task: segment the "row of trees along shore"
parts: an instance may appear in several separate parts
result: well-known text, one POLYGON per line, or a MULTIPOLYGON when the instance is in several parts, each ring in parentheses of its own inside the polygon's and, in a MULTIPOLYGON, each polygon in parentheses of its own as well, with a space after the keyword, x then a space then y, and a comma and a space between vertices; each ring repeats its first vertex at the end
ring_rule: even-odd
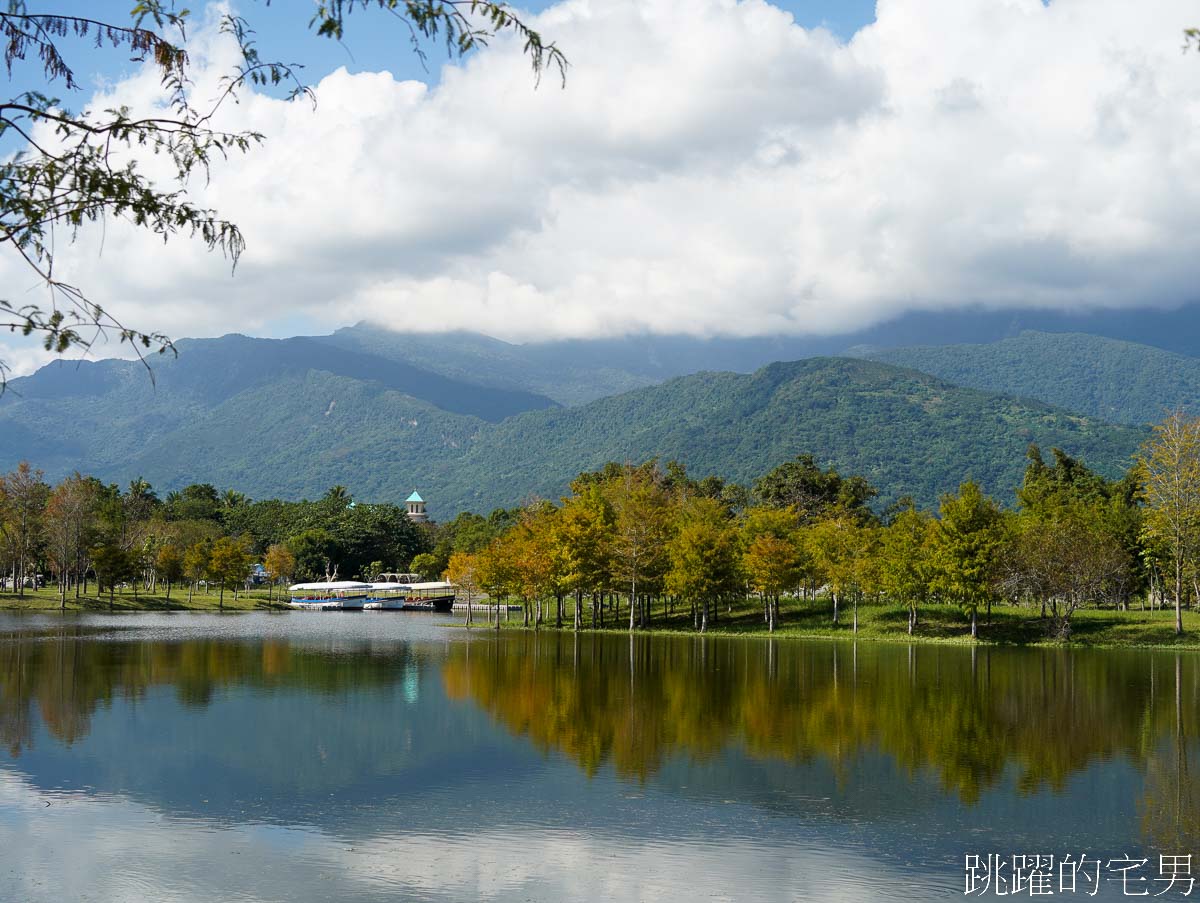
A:
POLYGON ((1036 609, 1053 637, 1068 638, 1073 614, 1082 607, 1174 606, 1176 633, 1183 631, 1182 611, 1200 600, 1200 420, 1176 412, 1158 425, 1123 478, 1110 481, 1056 448, 1049 460, 1033 446, 1015 507, 1006 510, 969 480, 927 512, 906 498, 879 513, 869 506, 877 491, 863 477, 842 475, 805 454, 776 468, 747 488, 712 476, 696 481, 677 463, 610 464, 576 478, 560 504, 539 500, 485 517, 465 512, 446 524, 414 525, 396 504, 356 504, 342 486, 315 501, 254 500, 201 483, 160 498, 148 483, 137 479, 125 490, 76 473, 52 487, 26 462, 0 479, 0 552, 10 584, 20 596, 39 573, 52 576, 64 608, 69 595, 87 596, 89 579, 112 596, 117 585, 154 593, 185 582, 190 595, 201 582, 237 592, 260 561, 272 586, 295 579, 368 578, 384 570, 412 570, 454 581, 468 600, 486 592, 498 628, 500 603, 519 601, 524 626, 556 625, 650 628, 685 615, 700 632, 750 597, 759 601, 765 627, 773 632, 793 605, 811 607, 823 599, 835 626, 847 618, 856 632, 860 604, 885 603, 907 607, 909 634, 917 631, 923 605, 948 602, 962 608, 976 637, 981 613, 990 621, 992 605, 1004 603, 1036 609))
POLYGON ((445 575, 468 593, 483 591, 495 600, 518 599, 526 626, 548 622, 595 626, 652 627, 656 610, 670 619, 680 605, 701 633, 750 593, 760 599, 764 624, 772 632, 781 621, 785 597, 805 606, 825 597, 834 626, 848 616, 857 633, 859 604, 884 602, 908 607, 908 633, 917 631, 922 606, 932 602, 958 604, 969 618, 971 637, 978 636, 980 613, 989 621, 993 604, 1006 603, 1036 609, 1052 637, 1069 638, 1073 614, 1082 607, 1175 606, 1175 633, 1183 632, 1182 610, 1200 599, 1200 421, 1176 412, 1156 428, 1124 478, 1110 481, 1056 448, 1050 461, 1033 445, 1015 509, 1004 509, 970 480, 942 498, 937 512, 924 511, 906 499, 877 514, 868 505, 877 492, 861 477, 845 477, 804 455, 766 474, 749 490, 711 477, 697 482, 676 465, 616 465, 578 476, 561 506, 541 501, 526 506, 507 529, 479 548, 456 550, 445 559, 445 575))
POLYGON ((338 579, 340 567, 348 578, 394 568, 432 546, 428 533, 413 524, 399 505, 356 504, 343 487, 335 486, 319 501, 252 501, 237 491, 220 492, 209 484, 195 484, 161 498, 145 480, 133 480, 126 489, 75 473, 52 487, 25 461, 0 480, 0 549, 8 585, 20 596, 38 583, 38 575, 50 575, 58 589, 61 604, 86 596, 90 580, 108 593, 111 606, 116 586, 129 586, 135 594, 163 592, 169 602, 172 585, 187 584, 189 596, 201 585, 217 587, 219 606, 223 607, 226 588, 236 593, 246 585, 255 564, 262 563, 270 588, 293 579, 338 579))

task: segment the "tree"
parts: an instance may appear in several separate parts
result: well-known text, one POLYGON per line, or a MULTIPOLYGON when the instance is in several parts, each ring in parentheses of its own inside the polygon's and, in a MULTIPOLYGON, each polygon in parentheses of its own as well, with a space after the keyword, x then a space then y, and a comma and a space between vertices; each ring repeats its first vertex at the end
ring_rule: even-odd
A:
POLYGON ((1151 543, 1160 543, 1170 556, 1175 612, 1175 633, 1183 633, 1182 612, 1185 573, 1195 554, 1200 530, 1200 418, 1189 418, 1181 411, 1176 411, 1154 429, 1153 437, 1144 444, 1138 456, 1137 470, 1142 496, 1146 504, 1145 535, 1151 543))
POLYGON ((864 478, 856 476, 843 479, 834 467, 823 471, 812 455, 804 454, 777 467, 759 479, 754 486, 754 493, 764 504, 781 508, 792 507, 805 523, 817 520, 836 508, 856 516, 869 516, 865 504, 878 493, 864 478))
POLYGON ((495 626, 498 631, 500 627, 500 604, 513 591, 518 581, 507 546, 506 533, 496 538, 476 556, 476 577, 479 584, 495 602, 495 626))
POLYGON ((183 563, 184 573, 189 579, 189 604, 192 600, 192 595, 198 581, 205 578, 208 572, 212 546, 212 540, 203 539, 190 546, 184 554, 183 563))
POLYGON ((891 599, 904 602, 908 609, 908 633, 913 635, 918 623, 919 605, 926 600, 935 574, 932 558, 936 526, 932 517, 910 504, 895 515, 890 524, 882 530, 879 552, 880 558, 880 584, 884 593, 891 599))
POLYGON ((762 594, 764 605, 764 618, 770 631, 774 632, 779 616, 779 598, 782 593, 797 586, 803 578, 807 561, 798 533, 799 525, 797 516, 789 509, 754 507, 745 512, 742 527, 743 565, 752 588, 762 594))
POLYGON ((92 524, 96 494, 96 483, 76 473, 58 484, 51 494, 46 507, 46 532, 50 557, 58 575, 60 595, 60 607, 65 608, 69 579, 74 574, 77 587, 85 553, 91 542, 92 524))
POLYGON ((208 565, 207 573, 210 578, 220 582, 219 598, 219 608, 223 610, 223 592, 227 582, 235 586, 235 600, 237 586, 246 580, 250 573, 251 563, 243 542, 230 537, 220 537, 213 543, 208 565))
POLYGON ((937 583, 949 597, 956 600, 970 616, 970 633, 973 638, 978 636, 978 608, 985 603, 989 606, 995 591, 1002 547, 1001 514, 994 501, 987 497, 973 480, 961 484, 958 495, 945 494, 942 498, 935 542, 935 554, 938 566, 937 583))
POLYGON ((806 538, 817 570, 825 579, 830 589, 833 612, 832 623, 839 624, 839 600, 849 597, 853 606, 852 629, 858 631, 858 605, 866 584, 871 577, 875 539, 874 529, 863 523, 853 514, 844 510, 836 511, 808 527, 806 538))
MULTIPOLYGON (((195 177, 207 175, 215 162, 249 150, 266 138, 258 132, 226 132, 214 127, 214 117, 247 86, 291 85, 291 97, 315 96, 298 78, 298 67, 260 58, 248 21, 233 13, 224 14, 219 28, 239 44, 239 59, 213 99, 206 95, 200 106, 192 90, 187 35, 189 13, 169 0, 136 0, 126 22, 29 10, 25 0, 10 0, 0 16, 0 41, 10 80, 28 60, 37 59, 39 71, 7 101, 0 100, 0 137, 18 146, 17 153, 0 164, 0 245, 19 256, 46 286, 49 294, 46 306, 0 301, 8 328, 42 335, 45 349, 61 353, 74 346, 88 347, 93 333, 113 334, 136 349, 173 349, 168 336, 125 326, 81 289, 55 276, 56 229, 71 235, 84 225, 118 217, 166 238, 181 233, 200 238, 209 249, 220 249, 235 265, 245 246, 238 226, 194 202, 189 192, 195 177), (139 117, 127 109, 73 111, 68 104, 41 91, 45 85, 76 92, 81 82, 68 59, 65 39, 82 39, 153 65, 161 76, 163 114, 139 117), (137 164, 148 155, 165 162, 169 173, 156 179, 137 164)), ((501 3, 488 0, 333 0, 317 5, 309 24, 318 36, 341 41, 347 14, 375 9, 400 19, 412 36, 417 54, 423 54, 419 39, 442 39, 449 51, 463 55, 503 31, 520 36, 536 77, 551 66, 565 79, 566 57, 501 3)))
POLYGON ((13 578, 20 596, 24 596, 24 584, 28 577, 27 569, 37 545, 42 537, 43 517, 50 490, 43 480, 43 472, 32 468, 28 462, 22 461, 15 470, 4 476, 0 482, 0 491, 3 497, 6 527, 13 564, 13 578))
POLYGON ((413 557, 410 564, 410 571, 417 574, 425 578, 432 578, 437 576, 439 572, 438 567, 438 560, 432 553, 424 552, 413 557))
POLYGON ((335 562, 336 548, 332 537, 326 530, 312 529, 291 537, 287 540, 286 545, 294 557, 297 576, 316 578, 322 576, 331 577, 338 571, 335 562))
POLYGON ((295 557, 285 544, 277 543, 269 547, 263 559, 263 567, 271 581, 272 592, 275 584, 290 577, 296 570, 296 561, 295 557))
POLYGON ((158 549, 155 564, 157 570, 166 584, 166 597, 169 603, 171 585, 182 578, 184 574, 184 556, 178 547, 172 544, 165 544, 158 549))
POLYGON ((605 584, 611 569, 612 529, 612 510, 597 483, 582 487, 581 492, 566 501, 557 519, 553 542, 553 553, 559 561, 563 586, 575 595, 574 626, 577 631, 581 627, 582 601, 585 594, 591 594, 593 599, 593 626, 602 626, 600 620, 601 612, 595 601, 596 594, 605 584))
POLYGON ((116 584, 131 579, 134 566, 128 552, 117 543, 110 540, 92 551, 93 566, 96 572, 99 588, 107 587, 110 594, 110 611, 114 606, 114 592, 116 584))
POLYGON ((465 623, 469 627, 472 622, 473 596, 477 589, 477 578, 478 560, 475 554, 463 552, 453 552, 450 557, 448 565, 444 574, 444 578, 466 594, 467 613, 465 623))
POLYGON ((608 498, 613 514, 611 549, 614 577, 629 587, 629 629, 648 625, 647 609, 639 602, 639 584, 645 592, 647 582, 654 583, 661 581, 667 565, 667 542, 670 536, 670 501, 656 474, 626 465, 618 476, 608 484, 608 498))
POLYGON ((720 600, 743 592, 743 586, 737 535, 728 520, 724 506, 715 500, 699 497, 687 500, 681 512, 681 522, 669 544, 670 568, 667 574, 667 588, 692 606, 694 626, 698 631, 705 632, 708 626, 710 607, 720 600))

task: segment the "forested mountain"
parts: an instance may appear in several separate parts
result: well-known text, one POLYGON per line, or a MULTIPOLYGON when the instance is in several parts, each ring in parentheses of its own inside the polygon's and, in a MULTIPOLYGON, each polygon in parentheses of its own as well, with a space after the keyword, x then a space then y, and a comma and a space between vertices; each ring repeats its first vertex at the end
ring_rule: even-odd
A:
POLYGON ((1132 423, 1146 422, 1136 413, 1141 398, 1149 398, 1155 413, 1165 405, 1161 397, 1194 397, 1195 376, 1172 378, 1173 367, 1194 374, 1200 370, 1200 304, 1173 311, 1115 311, 1073 315, 1038 312, 914 312, 870 329, 835 336, 693 337, 682 335, 652 335, 516 344, 474 333, 397 333, 363 323, 315 340, 402 362, 460 381, 545 395, 564 405, 574 405, 700 371, 752 372, 774 361, 844 355, 851 348, 870 349, 874 358, 913 367, 971 387, 1026 394, 1071 409, 1132 423), (939 337, 935 353, 921 345, 931 334, 939 337), (1085 383, 1099 377, 1090 394, 1085 383))
POLYGON ((1128 342, 1091 335, 1026 331, 1015 337, 988 344, 921 346, 871 352, 866 355, 874 360, 916 368, 962 386, 1031 397, 1058 406, 1119 423, 1142 424, 1160 421, 1166 412, 1179 407, 1200 412, 1200 359, 1128 342))
POLYGON ((524 414, 488 428, 439 474, 436 483, 451 497, 479 510, 504 497, 513 500, 529 490, 556 498, 571 475, 612 461, 640 461, 652 456, 683 461, 692 472, 747 482, 797 454, 808 452, 845 473, 861 474, 881 490, 881 505, 907 493, 930 505, 966 478, 975 479, 1002 501, 1011 502, 1013 488, 1019 484, 1029 443, 1063 447, 1111 477, 1124 471, 1145 432, 1075 415, 1032 401, 956 387, 926 374, 873 362, 838 358, 817 358, 796 362, 772 364, 752 374, 702 373, 573 408, 524 414))
MULTIPOLYGON (((293 429, 288 441, 297 441, 294 424, 326 415, 337 401, 327 392, 290 394, 292 386, 301 385, 313 374, 386 397, 387 403, 374 409, 380 425, 412 420, 415 412, 442 412, 474 420, 498 420, 522 411, 554 406, 554 402, 544 396, 465 383, 400 362, 345 350, 304 338, 273 340, 231 335, 216 339, 181 341, 178 356, 153 357, 154 381, 140 363, 117 360, 54 362, 31 376, 12 380, 0 400, 0 457, 14 461, 25 456, 53 474, 76 470, 123 473, 125 464, 145 455, 160 443, 174 449, 177 434, 187 434, 201 424, 205 435, 230 441, 251 458, 267 446, 261 439, 267 423, 293 429), (225 416, 226 404, 236 413, 225 416)), ((194 451, 179 448, 180 460, 195 465, 194 451)))
POLYGON ((316 498, 334 484, 345 484, 358 498, 397 502, 419 487, 436 517, 518 503, 533 493, 556 498, 575 474, 612 460, 679 459, 693 472, 748 481, 801 452, 867 478, 881 489, 881 504, 909 492, 926 505, 970 476, 1005 501, 1020 478, 1028 443, 1062 447, 1110 476, 1122 472, 1145 431, 1114 426, 1032 402, 951 385, 931 376, 867 360, 819 359, 769 365, 753 374, 701 373, 568 409, 548 408, 545 398, 473 387, 410 368, 391 371, 384 364, 316 342, 273 343, 229 337, 209 343, 187 343, 178 362, 162 368, 155 388, 136 365, 118 362, 54 366, 14 383, 0 402, 0 451, 10 463, 26 457, 54 479, 76 469, 122 483, 142 475, 162 491, 198 481, 239 490, 253 497, 316 498), (523 404, 542 407, 489 423, 523 404))

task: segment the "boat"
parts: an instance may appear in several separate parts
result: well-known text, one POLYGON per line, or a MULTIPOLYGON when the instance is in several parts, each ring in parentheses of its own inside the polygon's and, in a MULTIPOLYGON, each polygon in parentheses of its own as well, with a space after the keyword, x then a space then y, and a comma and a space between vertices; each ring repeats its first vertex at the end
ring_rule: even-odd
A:
POLYGON ((404 583, 389 581, 380 581, 370 584, 369 596, 364 606, 364 610, 379 611, 424 611, 451 612, 455 599, 455 585, 446 581, 404 583))
POLYGON ((290 607, 305 610, 362 610, 367 601, 372 584, 350 581, 336 582, 304 583, 292 585, 289 589, 291 594, 290 607))

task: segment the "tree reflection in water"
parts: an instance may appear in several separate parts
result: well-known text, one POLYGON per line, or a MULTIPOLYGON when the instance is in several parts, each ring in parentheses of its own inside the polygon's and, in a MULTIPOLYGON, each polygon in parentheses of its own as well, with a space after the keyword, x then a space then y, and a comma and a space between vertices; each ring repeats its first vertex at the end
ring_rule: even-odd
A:
POLYGON ((619 775, 644 781, 673 755, 701 761, 736 743, 754 757, 802 761, 822 756, 842 775, 867 752, 885 753, 909 772, 932 771, 945 790, 972 805, 1011 768, 1019 794, 1063 790, 1069 778, 1093 762, 1122 756, 1144 774, 1143 831, 1164 849, 1193 849, 1200 838, 1198 794, 1188 755, 1194 755, 1200 674, 1195 656, 1175 653, 1008 649, 734 640, 693 637, 522 634, 452 647, 442 673, 448 695, 475 701, 511 731, 528 737, 540 750, 562 752, 590 774, 609 762, 619 775))
MULTIPOLYGON (((268 692, 281 688, 350 701, 352 694, 378 687, 401 688, 421 670, 432 677, 437 668, 447 697, 480 707, 512 734, 528 738, 539 751, 561 753, 590 776, 607 765, 623 778, 646 782, 671 758, 709 762, 733 746, 760 760, 828 762, 842 781, 868 755, 884 754, 910 774, 928 773, 967 806, 1012 774, 1018 794, 1063 790, 1068 780, 1094 762, 1124 758, 1144 777, 1138 805, 1142 834, 1160 850, 1190 850, 1200 844, 1200 791, 1196 776, 1197 703, 1200 693, 1198 657, 1174 652, 1035 650, 751 640, 693 637, 510 633, 433 646, 358 642, 334 651, 277 639, 246 641, 199 637, 175 641, 90 637, 85 627, 64 625, 37 636, 15 634, 0 642, 0 743, 16 758, 32 743, 38 722, 55 742, 69 745, 86 736, 96 711, 119 698, 138 699, 156 687, 171 688, 182 707, 205 707, 223 688, 242 687, 268 692)), ((373 723, 371 749, 399 748, 395 724, 373 723)))

